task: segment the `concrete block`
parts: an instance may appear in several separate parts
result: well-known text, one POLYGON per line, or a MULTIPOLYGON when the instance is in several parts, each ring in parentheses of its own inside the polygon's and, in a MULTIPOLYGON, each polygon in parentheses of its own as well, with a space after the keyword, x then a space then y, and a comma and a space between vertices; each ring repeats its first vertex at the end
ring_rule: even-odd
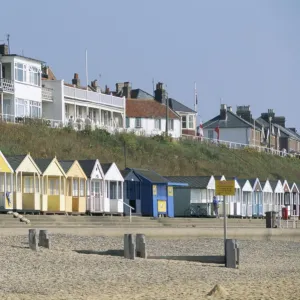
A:
POLYGON ((14 212, 13 215, 14 218, 17 218, 19 214, 20 213, 14 212))
POLYGON ((29 248, 34 251, 38 251, 38 246, 37 233, 36 229, 29 229, 29 248))
POLYGON ((18 214, 17 218, 22 219, 24 216, 20 214, 18 214))
POLYGON ((136 237, 136 256, 142 258, 147 258, 146 244, 145 235, 143 234, 137 234, 136 237))
POLYGON ((50 249, 50 240, 48 235, 48 231, 46 230, 40 230, 39 235, 39 246, 42 247, 50 249))
POLYGON ((134 241, 133 236, 132 234, 124 234, 124 257, 128 259, 135 259, 136 250, 135 249, 135 245, 134 241))
POLYGON ((226 240, 225 253, 225 266, 228 268, 237 268, 237 267, 239 264, 239 260, 240 254, 238 246, 237 241, 233 239, 228 239, 226 240))

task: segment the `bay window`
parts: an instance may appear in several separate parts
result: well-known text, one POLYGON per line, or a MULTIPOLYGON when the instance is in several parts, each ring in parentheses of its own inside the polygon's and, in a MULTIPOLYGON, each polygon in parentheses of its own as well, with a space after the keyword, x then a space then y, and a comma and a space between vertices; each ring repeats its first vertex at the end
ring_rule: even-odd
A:
POLYGON ((194 128, 194 119, 193 115, 189 115, 189 128, 192 129, 194 128))
POLYGON ((33 85, 40 86, 41 84, 41 72, 37 67, 29 66, 29 83, 33 85))
POLYGON ((22 82, 26 82, 26 76, 27 74, 26 69, 26 65, 22 63, 15 63, 15 80, 18 81, 22 82))
POLYGON ((182 129, 195 129, 194 120, 194 115, 189 115, 185 116, 182 116, 182 129))

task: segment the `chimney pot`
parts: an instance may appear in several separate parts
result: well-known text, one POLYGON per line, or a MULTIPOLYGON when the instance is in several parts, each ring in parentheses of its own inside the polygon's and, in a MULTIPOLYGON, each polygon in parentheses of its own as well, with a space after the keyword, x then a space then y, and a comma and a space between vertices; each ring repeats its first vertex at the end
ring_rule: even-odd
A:
POLYGON ((9 53, 8 45, 4 44, 1 44, 0 47, 0 54, 3 55, 8 55, 9 53))
POLYGON ((75 85, 77 86, 75 87, 80 87, 80 81, 78 73, 74 73, 74 77, 72 81, 72 84, 75 85))

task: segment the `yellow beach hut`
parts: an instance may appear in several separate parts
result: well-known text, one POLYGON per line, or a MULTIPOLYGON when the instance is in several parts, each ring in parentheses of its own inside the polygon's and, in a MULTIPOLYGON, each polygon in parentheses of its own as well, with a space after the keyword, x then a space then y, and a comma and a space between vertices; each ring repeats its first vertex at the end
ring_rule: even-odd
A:
POLYGON ((34 160, 37 165, 42 172, 41 185, 41 212, 46 213, 44 212, 59 213, 65 212, 66 208, 65 201, 65 193, 66 175, 63 169, 58 161, 56 157, 52 159, 36 159, 34 160))
POLYGON ((59 162, 65 173, 67 178, 65 187, 66 209, 65 207, 67 213, 86 213, 86 183, 87 177, 77 160, 64 160, 59 162))
POLYGON ((29 212, 40 212, 40 180, 41 172, 31 156, 29 154, 25 155, 21 155, 5 157, 14 171, 14 183, 13 202, 13 206, 14 210, 18 211, 29 212))
POLYGON ((9 164, 2 152, 0 150, 0 210, 12 210, 13 208, 13 202, 11 192, 12 194, 13 188, 13 170, 11 166, 9 164))

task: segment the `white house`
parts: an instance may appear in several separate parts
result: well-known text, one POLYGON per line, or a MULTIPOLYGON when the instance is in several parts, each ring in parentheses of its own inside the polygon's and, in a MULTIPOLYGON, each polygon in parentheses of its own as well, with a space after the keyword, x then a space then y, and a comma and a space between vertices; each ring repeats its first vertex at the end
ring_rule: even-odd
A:
MULTIPOLYGON (((91 86, 85 87, 81 87, 79 77, 77 73, 75 73, 71 84, 64 83, 64 80, 43 80, 43 87, 48 91, 48 98, 43 104, 43 118, 50 120, 53 127, 64 126, 69 125, 78 130, 83 129, 87 124, 93 128, 91 129, 98 127, 113 131, 119 128, 124 128, 125 124, 125 97, 119 97, 102 93, 100 89, 96 84, 96 80, 92 82, 91 86)), ((47 68, 46 73, 50 71, 47 68)))
POLYGON ((7 45, 0 45, 0 93, 1 101, 0 112, 3 119, 10 122, 21 121, 24 117, 39 118, 42 116, 42 100, 43 96, 41 80, 41 75, 42 61, 15 54, 10 54, 7 45))
POLYGON ((179 115, 169 108, 167 109, 165 105, 160 103, 155 100, 149 99, 126 99, 126 125, 127 131, 132 131, 138 134, 147 136, 160 135, 166 132, 166 117, 168 117, 168 134, 174 138, 177 138, 181 137, 181 120, 179 115))

